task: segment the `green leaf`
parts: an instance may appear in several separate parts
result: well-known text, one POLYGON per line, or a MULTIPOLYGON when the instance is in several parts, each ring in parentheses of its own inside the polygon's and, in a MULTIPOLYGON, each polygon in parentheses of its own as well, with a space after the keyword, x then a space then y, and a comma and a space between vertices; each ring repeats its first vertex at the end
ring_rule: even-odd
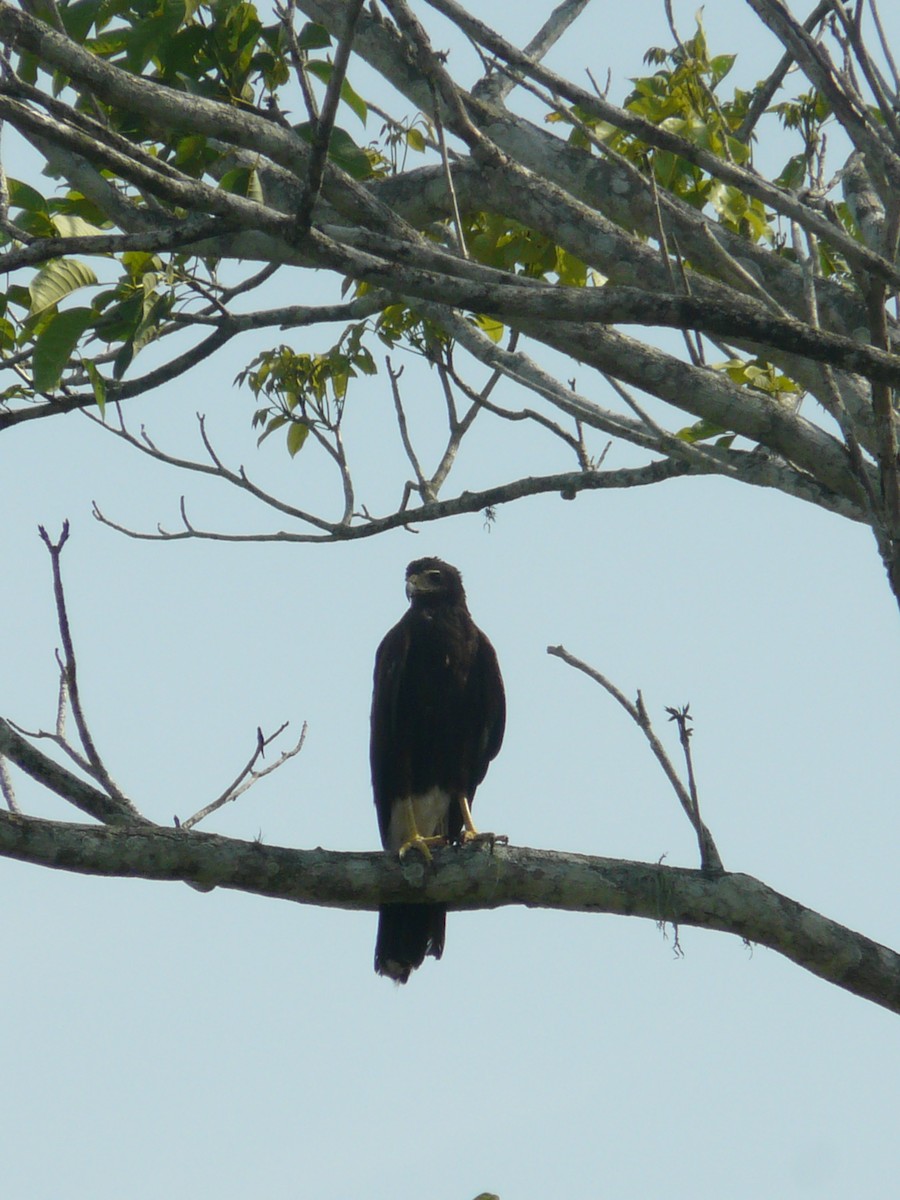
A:
POLYGON ((725 428, 704 419, 702 419, 692 425, 681 429, 674 435, 679 439, 688 443, 692 444, 727 433, 725 428))
POLYGON ((113 367, 113 375, 116 380, 121 379, 133 360, 144 347, 158 336, 159 328, 170 307, 170 299, 168 295, 154 296, 152 292, 143 297, 140 310, 142 314, 132 333, 115 356, 113 367))
MULTIPOLYGON (((259 447, 265 439, 279 428, 286 424, 289 418, 282 414, 278 414, 269 420, 264 431, 258 439, 257 444, 259 447)), ((257 418, 264 418, 266 409, 256 412, 254 419, 254 424, 258 424, 257 418)))
POLYGON ((92 323, 94 316, 92 310, 85 308, 76 308, 54 314, 36 340, 33 355, 33 385, 37 392, 52 392, 57 386, 61 377, 82 334, 92 323))
MULTIPOLYGON (((366 123, 368 108, 365 101, 358 95, 345 78, 342 83, 340 93, 341 98, 352 110, 358 117, 362 123, 366 123)), ((316 60, 307 63, 307 70, 327 85, 332 78, 334 67, 332 63, 316 60)))
POLYGON ((8 182, 10 203, 12 207, 19 208, 29 212, 46 214, 49 210, 46 199, 33 187, 18 180, 10 178, 8 182))
POLYGON ((237 167, 225 173, 219 181, 219 188, 230 193, 246 197, 262 203, 264 198, 258 172, 255 168, 237 167))
POLYGON ((106 382, 102 375, 92 360, 84 360, 84 365, 87 371, 94 393, 95 399, 101 414, 101 418, 105 420, 106 391, 106 382))
POLYGON ((355 144, 350 136, 341 129, 335 128, 332 133, 329 149, 329 157, 353 178, 359 180, 370 177, 372 173, 371 163, 366 152, 355 144))
POLYGON ((409 147, 415 151, 420 153, 424 152, 426 148, 426 144, 424 136, 420 130, 415 128, 412 128, 406 131, 406 141, 409 147))
POLYGON ((60 7, 59 14, 62 20, 66 33, 74 40, 80 44, 85 40, 97 14, 98 5, 96 0, 77 0, 60 7))
POLYGON ((494 343, 499 343, 503 335, 505 326, 500 322, 490 317, 478 314, 475 318, 475 324, 494 343))
POLYGON ((53 222, 60 237, 73 237, 96 236, 103 231, 96 225, 75 214, 58 213, 53 216, 53 222))
POLYGON ((331 45, 331 38, 326 28, 321 25, 308 21, 303 27, 299 35, 297 44, 299 49, 303 50, 322 49, 331 45))
POLYGON ((32 315, 54 305, 80 288, 97 284, 98 280, 92 269, 82 262, 72 259, 55 259, 43 267, 29 287, 31 300, 30 311, 32 315))
POLYGON ((308 437, 309 431, 309 426, 305 423, 301 421, 292 421, 288 429, 287 436, 287 448, 291 457, 294 457, 302 447, 308 437))
POLYGON ((723 54, 715 57, 710 61, 709 66, 716 83, 720 82, 730 71, 737 57, 737 54, 723 54))

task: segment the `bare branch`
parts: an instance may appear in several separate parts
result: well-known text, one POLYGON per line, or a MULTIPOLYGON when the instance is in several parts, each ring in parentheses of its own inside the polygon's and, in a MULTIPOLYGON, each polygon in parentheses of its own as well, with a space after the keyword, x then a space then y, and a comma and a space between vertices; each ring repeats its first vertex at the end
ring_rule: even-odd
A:
MULTIPOLYGON (((205 431, 205 416, 197 414, 202 440, 213 461, 211 465, 171 455, 157 447, 142 428, 142 438, 137 438, 126 429, 120 411, 118 428, 101 422, 91 414, 85 415, 111 434, 158 461, 187 470, 220 478, 231 485, 249 493, 270 507, 297 520, 327 531, 337 527, 337 523, 330 522, 282 501, 260 488, 251 481, 242 467, 236 472, 225 466, 214 452, 205 431)), ((94 502, 93 511, 97 519, 113 528, 120 528, 102 514, 98 505, 94 502)))
MULTIPOLYGON (((739 141, 748 142, 760 119, 767 110, 795 61, 793 54, 787 50, 774 69, 758 88, 741 124, 733 136, 739 141)), ((810 33, 832 9, 831 0, 820 0, 802 26, 810 33)))
MULTIPOLYGON (((632 703, 620 690, 598 671, 572 655, 561 646, 547 647, 547 653, 560 659, 585 674, 603 687, 623 708, 642 731, 679 800, 698 837, 702 871, 713 873, 722 873, 724 868, 711 834, 700 818, 698 801, 694 792, 684 786, 663 746, 653 729, 640 692, 637 697, 637 703, 632 703)), ((689 772, 692 781, 692 769, 689 762, 689 772)))
POLYGON ((255 770, 256 764, 264 755, 266 748, 281 735, 287 727, 288 722, 284 722, 276 731, 265 738, 260 728, 257 732, 257 743, 253 754, 248 762, 228 787, 215 799, 183 822, 176 821, 177 827, 183 830, 191 829, 213 812, 236 799, 260 780, 277 769, 300 752, 304 744, 307 732, 307 722, 303 723, 299 740, 293 747, 281 753, 277 761, 262 770, 255 770))
POLYGON ((53 543, 43 526, 39 526, 39 533, 50 554, 58 622, 63 648, 64 661, 60 664, 65 676, 66 691, 78 733, 86 758, 88 771, 122 810, 137 816, 137 811, 112 779, 98 752, 86 720, 79 689, 77 673, 77 665, 69 623, 64 591, 61 576, 60 557, 69 535, 69 522, 64 521, 59 541, 53 543))
POLYGON ((692 472, 684 463, 663 460, 637 468, 624 468, 608 471, 577 471, 541 477, 528 477, 476 492, 467 491, 452 499, 426 503, 414 509, 400 510, 383 517, 374 517, 363 513, 363 523, 352 525, 318 523, 326 531, 314 533, 280 531, 272 533, 234 534, 198 529, 189 523, 183 511, 184 529, 175 533, 161 529, 156 532, 140 532, 118 524, 107 518, 94 503, 94 516, 102 523, 130 537, 140 540, 183 540, 192 538, 229 542, 272 542, 317 543, 352 541, 374 536, 388 530, 441 520, 450 516, 480 512, 523 497, 557 492, 563 499, 572 500, 581 491, 645 486, 692 472))
MULTIPOLYGON (((385 360, 386 368, 390 382, 401 439, 407 456, 415 474, 416 481, 415 485, 407 485, 410 490, 414 486, 424 501, 432 501, 437 498, 431 491, 429 484, 425 477, 409 435, 408 427, 399 388, 399 380, 402 373, 402 368, 398 371, 394 370, 390 357, 388 355, 385 360)), ((408 500, 409 491, 404 497, 408 500)), ((406 507, 404 502, 400 507, 406 507)))
POLYGON ((690 802, 690 818, 696 832, 701 856, 701 869, 714 871, 723 869, 717 850, 709 835, 709 831, 702 821, 700 813, 699 796, 695 778, 691 748, 692 722, 689 712, 689 704, 680 708, 666 707, 671 719, 677 726, 685 760, 688 785, 687 789, 690 802))
MULTIPOLYGON (((541 61, 548 52, 587 6, 590 0, 563 0, 551 13, 537 34, 533 37, 525 48, 524 53, 536 61, 541 61)), ((478 81, 472 90, 473 96, 493 102, 503 101, 516 84, 516 80, 507 73, 495 72, 478 81)))

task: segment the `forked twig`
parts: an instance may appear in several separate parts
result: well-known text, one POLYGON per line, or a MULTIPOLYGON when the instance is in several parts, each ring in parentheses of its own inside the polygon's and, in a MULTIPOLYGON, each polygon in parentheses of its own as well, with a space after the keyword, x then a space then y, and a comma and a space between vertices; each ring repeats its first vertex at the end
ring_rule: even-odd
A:
MULTIPOLYGON (((65 521, 58 541, 52 541, 43 526, 40 535, 51 556, 58 622, 64 650, 56 655, 60 676, 55 731, 26 731, 13 722, 0 719, 0 795, 12 813, 20 812, 7 765, 7 759, 45 787, 104 824, 152 825, 114 783, 101 759, 87 724, 79 691, 77 666, 60 569, 60 555, 69 535, 69 522, 65 521), (100 789, 91 786, 42 753, 31 742, 40 739, 52 741, 86 774, 100 784, 100 789), (67 739, 65 730, 66 716, 70 709, 75 720, 81 749, 67 739)), ((297 745, 281 753, 277 761, 262 770, 256 765, 267 749, 287 728, 286 722, 267 738, 258 728, 256 748, 250 759, 220 796, 192 816, 180 828, 189 829, 224 804, 235 799, 299 752, 305 741, 308 726, 304 722, 297 745)))
MULTIPOLYGON (((67 519, 63 524, 59 540, 53 543, 44 526, 39 526, 39 533, 50 554, 58 622, 63 650, 62 657, 58 659, 61 675, 61 681, 57 717, 57 741, 65 747, 65 740, 59 730, 64 729, 66 700, 71 710, 86 761, 85 768, 116 802, 137 816, 138 812, 111 777, 97 749, 85 717, 79 690, 77 664, 70 628, 60 566, 61 553, 69 536, 69 523, 67 519)), ((78 760, 77 750, 73 756, 78 760)))
POLYGON ((399 431, 405 452, 416 476, 416 484, 408 483, 404 495, 404 509, 413 488, 418 491, 423 501, 429 501, 437 499, 423 473, 419 460, 411 441, 399 387, 399 382, 403 368, 395 371, 390 356, 386 356, 385 364, 392 391, 399 431))
POLYGON ((676 794, 697 835, 702 870, 708 873, 724 873, 724 867, 712 836, 700 817, 699 804, 689 747, 690 732, 687 728, 687 706, 682 710, 667 709, 670 714, 678 713, 679 731, 684 727, 682 742, 686 758, 689 784, 686 788, 652 726, 641 693, 637 693, 637 702, 633 703, 610 681, 598 671, 574 656, 561 646, 547 647, 547 653, 561 659, 569 665, 583 672, 600 685, 621 705, 642 731, 676 794))
POLYGON ((267 737, 263 735, 261 728, 257 728, 257 743, 255 751, 247 763, 228 787, 215 799, 183 822, 176 820, 176 824, 180 829, 187 830, 191 829, 213 812, 236 799, 265 776, 275 771, 287 761, 299 753, 305 742, 308 724, 304 721, 298 742, 290 749, 282 752, 277 761, 262 770, 255 770, 256 763, 264 756, 265 749, 284 732, 289 722, 284 722, 280 727, 267 737))

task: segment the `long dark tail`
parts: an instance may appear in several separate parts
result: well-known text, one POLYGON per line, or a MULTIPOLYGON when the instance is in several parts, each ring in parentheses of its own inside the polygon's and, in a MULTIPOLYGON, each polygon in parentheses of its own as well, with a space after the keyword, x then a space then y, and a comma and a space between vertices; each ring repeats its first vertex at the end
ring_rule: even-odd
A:
POLYGON ((426 904, 393 904, 380 908, 375 953, 375 971, 400 983, 405 983, 412 971, 421 965, 426 955, 440 959, 444 948, 446 909, 443 905, 426 904))

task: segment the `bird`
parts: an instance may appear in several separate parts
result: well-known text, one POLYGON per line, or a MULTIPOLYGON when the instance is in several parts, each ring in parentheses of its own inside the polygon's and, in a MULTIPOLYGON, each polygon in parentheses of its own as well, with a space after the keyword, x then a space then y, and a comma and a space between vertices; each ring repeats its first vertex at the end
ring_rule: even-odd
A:
MULTIPOLYGON (((403 856, 414 850, 431 862, 431 847, 450 843, 465 844, 494 836, 479 834, 472 821, 472 801, 503 741, 506 716, 505 690, 496 651, 469 614, 460 570, 438 558, 425 556, 410 563, 406 571, 407 611, 381 642, 376 653, 371 714, 370 757, 373 793, 382 845, 386 852, 403 856)), ((402 984, 428 955, 440 960, 444 948, 446 909, 442 904, 387 904, 380 907, 375 952, 375 971, 402 984)))

